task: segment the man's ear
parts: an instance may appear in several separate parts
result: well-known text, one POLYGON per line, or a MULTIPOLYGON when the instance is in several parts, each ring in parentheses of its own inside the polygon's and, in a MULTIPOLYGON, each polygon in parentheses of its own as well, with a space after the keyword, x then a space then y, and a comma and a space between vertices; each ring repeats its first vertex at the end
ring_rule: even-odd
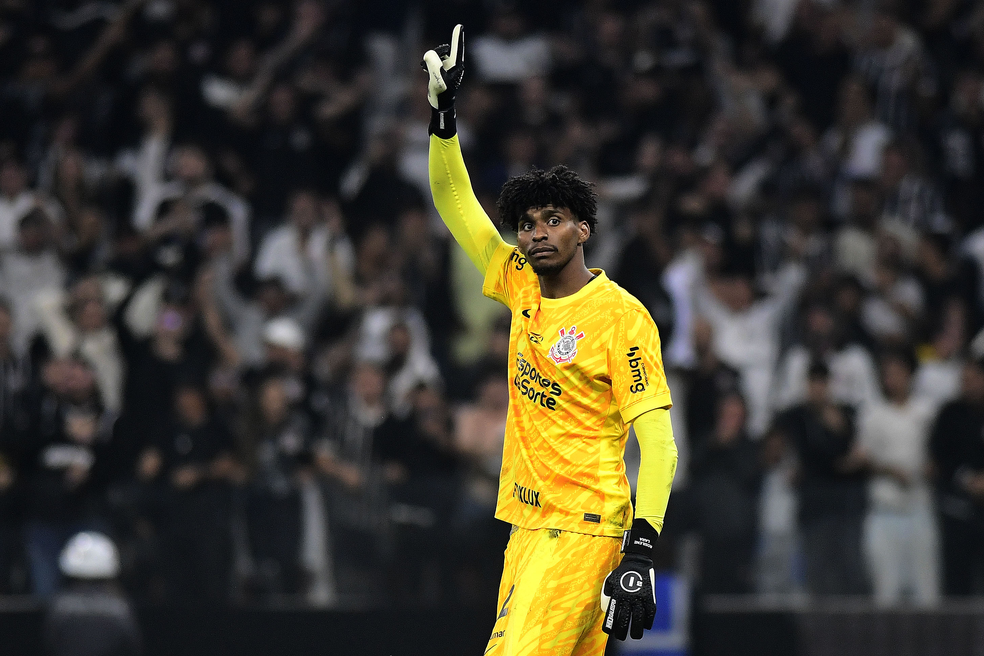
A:
POLYGON ((578 246, 583 245, 587 241, 590 236, 591 231, 588 222, 584 221, 580 221, 578 225, 579 227, 579 233, 578 246))

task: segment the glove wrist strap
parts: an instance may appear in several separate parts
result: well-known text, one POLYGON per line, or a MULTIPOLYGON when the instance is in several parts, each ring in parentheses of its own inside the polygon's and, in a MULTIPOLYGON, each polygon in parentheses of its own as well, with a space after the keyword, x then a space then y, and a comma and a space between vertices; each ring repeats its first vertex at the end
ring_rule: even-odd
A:
POLYGON ((456 114, 453 106, 445 110, 441 110, 431 107, 431 119, 429 125, 429 134, 433 134, 442 139, 449 139, 456 134, 456 114))
POLYGON ((644 519, 636 519, 631 529, 624 532, 623 536, 622 553, 627 554, 635 554, 644 556, 652 559, 655 544, 659 536, 658 532, 644 519))

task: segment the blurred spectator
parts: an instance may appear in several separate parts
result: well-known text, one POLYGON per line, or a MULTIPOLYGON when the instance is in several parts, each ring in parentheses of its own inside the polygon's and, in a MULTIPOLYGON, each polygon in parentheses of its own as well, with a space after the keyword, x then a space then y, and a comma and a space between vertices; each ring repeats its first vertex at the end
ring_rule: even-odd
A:
POLYGON ((834 401, 831 392, 831 376, 828 367, 821 362, 815 362, 808 368, 806 396, 804 402, 789 409, 776 419, 776 429, 792 448, 798 458, 799 470, 797 481, 799 504, 798 516, 804 554, 806 587, 812 594, 863 594, 867 588, 862 552, 862 524, 865 512, 866 498, 862 468, 864 463, 856 442, 855 427, 855 414, 852 408, 834 401))
MULTIPOLYGON (((115 414, 122 410, 124 363, 114 327, 109 322, 111 311, 108 305, 102 282, 98 277, 92 276, 78 281, 71 287, 67 299, 59 288, 43 290, 35 296, 35 305, 48 349, 59 359, 77 352, 94 369, 101 397, 107 410, 115 414)), ((115 287, 110 293, 119 293, 119 286, 108 281, 107 286, 115 287)))
POLYGON ((25 353, 15 350, 13 342, 14 328, 12 309, 6 300, 0 297, 0 444, 7 444, 9 448, 15 446, 17 431, 21 428, 20 423, 24 395, 34 381, 34 374, 31 360, 25 353))
POLYGON ((15 589, 12 580, 14 564, 19 552, 19 537, 21 501, 19 492, 20 482, 11 444, 0 443, 0 594, 9 594, 15 589))
POLYGON ((843 339, 847 343, 853 342, 865 347, 870 351, 878 346, 862 322, 862 311, 865 292, 865 288, 857 278, 851 275, 843 275, 834 283, 832 291, 834 310, 837 324, 841 327, 844 335, 843 339))
POLYGON ((865 284, 873 284, 875 277, 875 270, 877 255, 877 232, 881 201, 877 188, 873 182, 863 179, 853 180, 849 187, 849 205, 846 218, 846 225, 840 228, 835 238, 835 253, 836 265, 840 271, 852 275, 865 284))
POLYGON ((943 592, 948 595, 984 594, 984 469, 984 442, 980 439, 984 428, 984 362, 975 360, 967 363, 963 369, 960 397, 944 406, 936 419, 930 440, 929 449, 934 467, 942 547, 943 592))
POLYGON ((250 545, 256 569, 256 582, 260 592, 275 593, 299 593, 305 591, 307 579, 300 564, 302 525, 300 478, 312 476, 312 431, 307 416, 292 409, 283 379, 271 377, 263 381, 258 389, 254 416, 247 426, 245 445, 254 462, 250 462, 251 476, 247 509, 250 545))
POLYGON ((392 410, 398 414, 405 416, 408 411, 410 392, 419 384, 435 385, 442 379, 430 351, 430 339, 426 323, 420 310, 407 303, 408 290, 395 274, 384 278, 374 290, 378 296, 364 299, 368 302, 359 323, 354 357, 361 360, 370 361, 383 366, 389 378, 388 401, 392 410))
POLYGON ((895 141, 887 144, 882 153, 882 168, 880 183, 885 201, 883 209, 883 220, 890 221, 910 230, 933 232, 941 234, 949 232, 952 226, 950 218, 946 215, 943 200, 936 189, 921 172, 917 159, 915 148, 912 144, 895 141))
POLYGON ((962 304, 953 298, 937 315, 939 326, 929 341, 921 350, 922 360, 913 380, 913 395, 934 401, 938 407, 958 397, 960 393, 962 370, 965 363, 964 354, 967 340, 965 335, 966 317, 962 304))
POLYGON ((200 387, 181 384, 174 392, 174 417, 162 433, 158 448, 163 462, 162 473, 169 485, 169 510, 166 552, 169 593, 174 601, 222 603, 228 599, 230 590, 231 552, 231 482, 241 479, 241 467, 233 457, 235 445, 228 428, 212 416, 205 393, 200 387))
MULTIPOLYGON (((134 217, 134 227, 175 248, 188 238, 181 235, 188 233, 194 235, 212 222, 224 222, 232 228, 232 257, 239 263, 249 258, 250 244, 250 207, 244 200, 213 179, 213 166, 207 154, 200 146, 189 144, 177 148, 172 155, 173 180, 165 183, 159 182, 146 193, 134 217)), ((172 258, 177 256, 168 253, 157 257, 172 258)))
POLYGON ((740 378, 738 372, 720 361, 713 347, 713 330, 707 321, 699 318, 694 323, 694 342, 697 358, 697 365, 693 372, 685 396, 687 400, 686 433, 691 442, 692 449, 700 446, 698 440, 712 433, 717 420, 717 414, 722 398, 740 392, 740 378))
POLYGON ((408 209, 425 206, 425 202, 418 188, 404 177, 398 166, 400 140, 398 134, 390 133, 375 136, 369 141, 364 159, 353 164, 340 182, 342 205, 347 222, 346 231, 358 245, 371 228, 377 224, 382 226, 392 233, 402 212, 408 209))
POLYGON ((339 595, 365 599, 381 594, 384 586, 380 569, 385 551, 383 541, 387 518, 383 473, 374 448, 375 430, 385 422, 389 414, 385 394, 387 380, 382 370, 372 363, 360 362, 353 367, 343 388, 335 391, 329 400, 324 439, 315 444, 315 460, 319 470, 329 478, 329 519, 336 577, 339 595))
POLYGON ((841 82, 849 69, 850 54, 844 41, 843 18, 835 9, 813 2, 780 3, 786 5, 795 4, 795 20, 791 31, 776 49, 776 59, 784 72, 787 81, 801 97, 802 107, 815 127, 823 132, 834 119, 834 108, 830 102, 836 95, 841 82))
POLYGON ((410 329, 404 322, 396 323, 389 330, 388 341, 389 358, 384 368, 389 376, 388 394, 393 412, 399 416, 407 416, 414 389, 421 385, 437 387, 442 381, 436 364, 430 354, 418 345, 414 345, 410 329))
POLYGON ((978 71, 966 70, 960 72, 953 84, 948 107, 936 120, 937 137, 932 149, 937 153, 937 162, 941 165, 943 178, 943 195, 946 208, 961 231, 970 232, 981 224, 976 210, 981 206, 981 194, 984 187, 984 144, 972 136, 980 130, 984 116, 984 103, 982 95, 984 80, 978 71))
POLYGON ((390 566, 390 582, 397 603, 402 605, 439 604, 447 597, 447 569, 443 564, 450 541, 442 539, 458 497, 458 484, 450 416, 447 406, 435 389, 420 385, 413 390, 410 398, 411 412, 404 420, 392 416, 376 429, 374 447, 382 465, 390 504, 390 516, 395 532, 394 554, 390 566))
POLYGON ((132 443, 141 446, 156 436, 169 423, 174 412, 173 395, 178 382, 184 380, 204 380, 211 360, 211 349, 205 332, 199 323, 190 290, 182 283, 161 278, 152 278, 134 292, 117 313, 116 322, 121 348, 128 364, 127 378, 124 394, 126 402, 122 428, 132 443))
POLYGON ((907 599, 922 607, 938 603, 940 594, 938 545, 927 474, 929 433, 936 409, 931 400, 912 397, 912 381, 916 363, 910 352, 888 352, 881 360, 881 377, 886 401, 871 404, 862 412, 858 426, 858 441, 867 461, 871 474, 869 485, 869 509, 866 521, 866 549, 876 603, 883 606, 898 605, 907 599))
POLYGON ((410 304, 421 309, 428 328, 431 340, 431 352, 438 365, 446 371, 452 364, 451 339, 459 322, 451 287, 451 260, 452 244, 430 228, 430 218, 423 207, 409 207, 399 215, 395 243, 395 255, 400 261, 400 272, 410 304))
POLYGON ((699 589, 706 593, 747 593, 753 590, 754 552, 757 534, 757 510, 761 471, 757 446, 750 441, 745 427, 747 416, 744 401, 739 394, 733 392, 722 397, 717 408, 715 424, 710 434, 700 439, 691 459, 692 482, 691 489, 697 531, 701 538, 699 589))
POLYGON ((787 350, 778 368, 774 396, 777 407, 781 410, 805 401, 808 393, 810 364, 821 361, 830 371, 829 390, 831 397, 835 402, 849 405, 856 409, 879 398, 880 394, 874 362, 868 350, 858 343, 847 341, 846 327, 840 324, 830 309, 823 304, 815 304, 805 310, 805 333, 802 340, 787 350))
POLYGON ((253 137, 251 158, 256 177, 256 188, 253 196, 258 216, 268 222, 288 201, 288 190, 302 186, 322 184, 316 175, 320 144, 316 139, 308 118, 302 113, 297 89, 290 83, 280 81, 269 91, 260 125, 253 137))
POLYGON ((20 473, 23 444, 21 432, 26 417, 23 408, 26 395, 34 378, 30 360, 14 352, 11 345, 13 323, 10 310, 6 303, 0 300, 0 594, 12 592, 13 588, 12 576, 14 564, 19 555, 21 541, 19 536, 23 500, 22 495, 23 483, 20 473))
POLYGON ((79 359, 53 359, 45 364, 41 373, 41 387, 26 400, 26 420, 23 435, 25 494, 25 543, 31 570, 32 589, 35 594, 49 597, 60 585, 58 556, 67 541, 75 532, 103 526, 105 509, 102 493, 106 481, 108 461, 112 450, 111 418, 104 412, 93 370, 79 359))
POLYGON ((661 208, 639 207, 630 214, 634 235, 624 247, 613 278, 620 285, 641 301, 655 321, 660 332, 661 343, 669 344, 673 338, 674 328, 674 309, 672 300, 660 279, 663 272, 672 257, 672 252, 664 233, 664 212, 661 208))
POLYGON ((27 172, 21 162, 13 158, 8 158, 0 163, 0 248, 7 250, 15 248, 18 243, 18 232, 22 219, 38 207, 37 198, 27 187, 27 172))
POLYGON ((52 244, 51 235, 52 226, 49 219, 42 210, 34 208, 22 217, 17 226, 17 249, 6 253, 0 263, 0 285, 10 302, 14 320, 14 348, 23 351, 41 327, 35 303, 36 294, 43 291, 61 289, 65 282, 65 270, 52 244))
POLYGON ((283 379, 289 402, 314 417, 317 411, 313 406, 316 383, 313 378, 305 353, 308 345, 307 335, 298 322, 288 317, 279 317, 267 321, 263 329, 263 340, 265 352, 262 369, 251 373, 275 373, 283 379))
POLYGON ((51 656, 139 656, 142 652, 141 633, 133 609, 116 582, 120 572, 120 556, 114 543, 102 533, 84 532, 74 535, 59 556, 59 565, 62 575, 70 582, 67 588, 52 600, 45 617, 44 636, 45 652, 51 656))
POLYGON ((823 149, 838 166, 833 202, 835 214, 842 218, 847 215, 851 206, 855 206, 857 201, 853 198, 855 191, 847 186, 851 181, 870 180, 877 177, 881 173, 883 148, 891 138, 891 131, 882 123, 875 119, 872 113, 871 100, 867 87, 862 80, 852 76, 844 79, 838 93, 837 120, 823 136, 823 149))
POLYGON ((879 119, 896 130, 910 129, 916 123, 919 99, 935 91, 930 87, 933 83, 926 66, 922 42, 918 34, 900 20, 898 14, 901 3, 890 0, 876 2, 868 25, 859 25, 862 40, 854 64, 857 71, 865 77, 874 89, 876 113, 879 119))
POLYGON ((861 320, 868 332, 879 342, 896 346, 909 343, 915 339, 918 332, 917 318, 923 310, 924 299, 922 289, 914 277, 906 273, 901 263, 885 258, 878 262, 875 268, 873 285, 861 308, 861 320))
MULTIPOLYGON (((309 309, 307 315, 316 315, 331 292, 337 295, 352 285, 350 279, 354 266, 354 251, 343 231, 343 224, 336 202, 328 201, 324 206, 330 209, 330 217, 322 215, 323 207, 315 193, 309 190, 300 190, 293 193, 289 200, 289 211, 286 224, 266 234, 261 244, 254 267, 256 276, 260 279, 279 278, 300 303, 309 309)), ((303 324, 311 325, 316 317, 308 316, 303 324)))
POLYGON ((231 338, 239 363, 247 367, 259 367, 264 363, 266 355, 264 340, 264 328, 268 322, 279 317, 297 315, 298 324, 302 325, 300 319, 307 318, 302 311, 307 307, 297 307, 281 279, 273 278, 257 281, 251 297, 243 297, 236 286, 231 259, 221 258, 215 263, 212 277, 213 287, 210 302, 214 303, 222 318, 227 322, 232 333, 231 338))
POLYGON ((947 322, 948 307, 955 301, 961 304, 962 317, 965 333, 970 319, 965 313, 973 307, 974 300, 972 296, 974 274, 968 262, 954 256, 953 240, 950 236, 937 233, 924 233, 919 241, 917 253, 915 274, 923 290, 925 297, 925 320, 920 336, 932 338, 936 331, 947 322))
POLYGON ((770 297, 756 301, 753 283, 746 274, 736 273, 716 281, 714 293, 706 284, 698 290, 698 310, 713 327, 713 343, 716 354, 725 363, 740 372, 743 393, 748 399, 748 432, 757 437, 765 430, 769 417, 769 399, 774 369, 779 352, 779 330, 796 300, 798 292, 805 281, 806 272, 799 262, 789 262, 777 278, 776 292, 770 297))
POLYGON ((796 454, 783 431, 774 427, 763 437, 761 452, 764 470, 758 513, 759 521, 759 541, 756 557, 756 570, 755 591, 764 594, 786 594, 799 591, 802 587, 802 547, 798 532, 796 483, 797 467, 796 454))
POLYGON ((470 47, 474 54, 478 76, 485 82, 498 83, 515 83, 547 72, 550 62, 550 50, 548 41, 544 36, 530 33, 528 21, 519 8, 503 3, 490 20, 490 32, 476 38, 470 47))
POLYGON ((826 212, 821 194, 816 189, 804 188, 796 191, 784 211, 771 219, 763 222, 759 229, 760 263, 763 276, 775 275, 779 270, 791 248, 801 248, 809 272, 812 276, 827 275, 833 264, 833 241, 826 228, 826 212), (797 246, 794 242, 802 242, 802 246, 797 246))

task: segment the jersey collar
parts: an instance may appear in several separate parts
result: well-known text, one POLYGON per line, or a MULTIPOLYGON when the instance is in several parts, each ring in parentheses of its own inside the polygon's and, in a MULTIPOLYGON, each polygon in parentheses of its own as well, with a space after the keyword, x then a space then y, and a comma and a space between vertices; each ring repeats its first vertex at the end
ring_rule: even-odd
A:
POLYGON ((604 283, 608 281, 607 274, 601 269, 595 269, 593 268, 588 270, 596 276, 573 294, 559 298, 545 298, 541 297, 539 304, 542 309, 553 309, 568 306, 579 302, 595 293, 595 290, 601 289, 604 283))

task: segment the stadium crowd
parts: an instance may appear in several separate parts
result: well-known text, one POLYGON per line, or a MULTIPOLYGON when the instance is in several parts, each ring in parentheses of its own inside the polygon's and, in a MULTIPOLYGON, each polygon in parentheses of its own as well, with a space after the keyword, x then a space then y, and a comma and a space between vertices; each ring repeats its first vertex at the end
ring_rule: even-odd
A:
POLYGON ((469 34, 467 81, 459 101, 458 130, 477 193, 491 214, 503 181, 532 167, 566 163, 598 185, 600 231, 588 242, 587 259, 643 301, 660 327, 681 463, 666 523, 665 565, 690 572, 702 592, 872 594, 879 603, 935 604, 942 595, 984 593, 984 170, 984 3, 973 0, 587 0, 583 2, 271 0, 1 0, 0 25, 0 592, 48 595, 59 589, 58 551, 83 528, 105 531, 121 545, 124 586, 141 603, 301 600, 313 604, 484 602, 493 598, 508 528, 492 518, 508 393, 508 315, 481 294, 481 280, 432 210, 427 175, 428 111, 418 57, 461 22, 469 34))

